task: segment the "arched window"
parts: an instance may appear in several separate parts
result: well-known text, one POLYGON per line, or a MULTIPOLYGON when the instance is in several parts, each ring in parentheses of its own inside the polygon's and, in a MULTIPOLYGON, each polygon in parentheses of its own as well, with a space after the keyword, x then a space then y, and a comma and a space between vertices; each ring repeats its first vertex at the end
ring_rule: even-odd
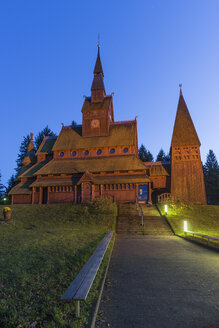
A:
POLYGON ((58 155, 61 157, 65 156, 64 155, 64 152, 62 152, 58 155))
POLYGON ((96 155, 100 155, 102 152, 102 151, 100 148, 99 151, 98 149, 96 153, 98 154, 96 155))
POLYGON ((89 151, 87 149, 84 153, 85 156, 89 155, 89 151))
POLYGON ((76 150, 75 152, 74 150, 72 153, 72 156, 76 156, 77 154, 76 150))
POLYGON ((115 153, 115 148, 111 148, 113 149, 110 149, 110 153, 112 154, 115 153))
POLYGON ((123 149, 123 152, 126 153, 130 150, 126 147, 126 148, 123 149))

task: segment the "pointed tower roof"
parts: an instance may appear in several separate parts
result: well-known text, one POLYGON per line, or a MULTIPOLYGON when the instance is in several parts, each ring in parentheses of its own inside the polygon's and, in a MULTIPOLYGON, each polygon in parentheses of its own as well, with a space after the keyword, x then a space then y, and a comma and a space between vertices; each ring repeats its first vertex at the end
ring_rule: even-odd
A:
POLYGON ((100 55, 100 46, 98 43, 98 51, 95 67, 93 73, 96 74, 100 74, 100 73, 104 76, 101 62, 100 55))
POLYGON ((101 62, 100 55, 100 47, 98 43, 98 52, 95 66, 94 71, 94 76, 91 88, 91 90, 103 90, 105 93, 105 88, 103 78, 104 76, 101 62))
POLYGON ((196 131, 191 117, 185 101, 182 93, 181 86, 180 87, 180 93, 178 105, 177 110, 174 127, 171 144, 171 147, 184 146, 200 146, 201 144, 196 131))

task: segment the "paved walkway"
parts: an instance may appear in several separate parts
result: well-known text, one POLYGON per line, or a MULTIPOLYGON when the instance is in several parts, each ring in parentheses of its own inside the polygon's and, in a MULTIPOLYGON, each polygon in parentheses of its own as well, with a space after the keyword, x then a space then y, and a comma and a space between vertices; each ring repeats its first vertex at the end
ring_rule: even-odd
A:
POLYGON ((219 253, 204 248, 177 237, 135 236, 117 236, 110 265, 97 320, 96 327, 131 328, 219 328, 219 253))

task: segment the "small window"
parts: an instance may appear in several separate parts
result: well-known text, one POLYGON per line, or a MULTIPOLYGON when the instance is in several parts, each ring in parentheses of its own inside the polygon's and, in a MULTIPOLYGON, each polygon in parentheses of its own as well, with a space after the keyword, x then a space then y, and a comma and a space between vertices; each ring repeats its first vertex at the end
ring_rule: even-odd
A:
POLYGON ((102 150, 100 149, 98 150, 97 151, 97 155, 100 155, 102 152, 102 150))
POLYGON ((113 148, 111 149, 110 150, 111 155, 112 154, 115 153, 115 149, 113 148))
POLYGON ((114 186, 113 184, 111 189, 114 190, 114 186))
POLYGON ((62 189, 59 191, 63 192, 63 186, 59 187, 62 189))
POLYGON ((118 185, 116 183, 115 189, 118 190, 118 185))
POLYGON ((87 149, 84 153, 85 156, 89 155, 89 151, 87 149))
POLYGON ((64 155, 64 152, 62 152, 58 155, 61 157, 65 156, 64 155))
POLYGON ((130 189, 130 184, 127 184, 127 189, 130 189))
POLYGON ((134 189, 134 184, 132 184, 132 189, 134 189))
POLYGON ((122 184, 119 184, 119 189, 122 189, 122 184))
POLYGON ((72 156, 76 156, 77 152, 75 151, 73 151, 72 154, 72 156))
POLYGON ((106 185, 104 185, 104 190, 106 190, 106 185))
POLYGON ((123 149, 123 152, 126 153, 128 152, 128 148, 127 147, 123 149))

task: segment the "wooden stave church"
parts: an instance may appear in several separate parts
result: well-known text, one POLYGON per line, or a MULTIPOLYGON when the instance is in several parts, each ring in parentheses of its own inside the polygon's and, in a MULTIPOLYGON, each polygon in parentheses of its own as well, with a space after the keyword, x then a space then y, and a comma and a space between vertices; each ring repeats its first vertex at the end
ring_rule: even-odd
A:
POLYGON ((206 204, 206 197, 200 151, 200 142, 180 88, 180 93, 171 144, 171 163, 151 162, 142 162, 138 157, 138 145, 137 120, 114 122, 113 95, 106 95, 104 83, 104 76, 100 56, 100 50, 98 45, 98 51, 91 90, 91 97, 86 97, 82 109, 82 125, 68 126, 63 125, 58 137, 44 137, 39 149, 35 152, 32 134, 18 179, 18 184, 9 191, 13 204, 45 204, 68 203, 86 203, 95 198, 110 198, 116 202, 134 202, 137 200, 150 203, 156 202, 158 194, 167 193, 185 202, 197 204, 206 204), (199 193, 196 192, 198 186, 199 193))

